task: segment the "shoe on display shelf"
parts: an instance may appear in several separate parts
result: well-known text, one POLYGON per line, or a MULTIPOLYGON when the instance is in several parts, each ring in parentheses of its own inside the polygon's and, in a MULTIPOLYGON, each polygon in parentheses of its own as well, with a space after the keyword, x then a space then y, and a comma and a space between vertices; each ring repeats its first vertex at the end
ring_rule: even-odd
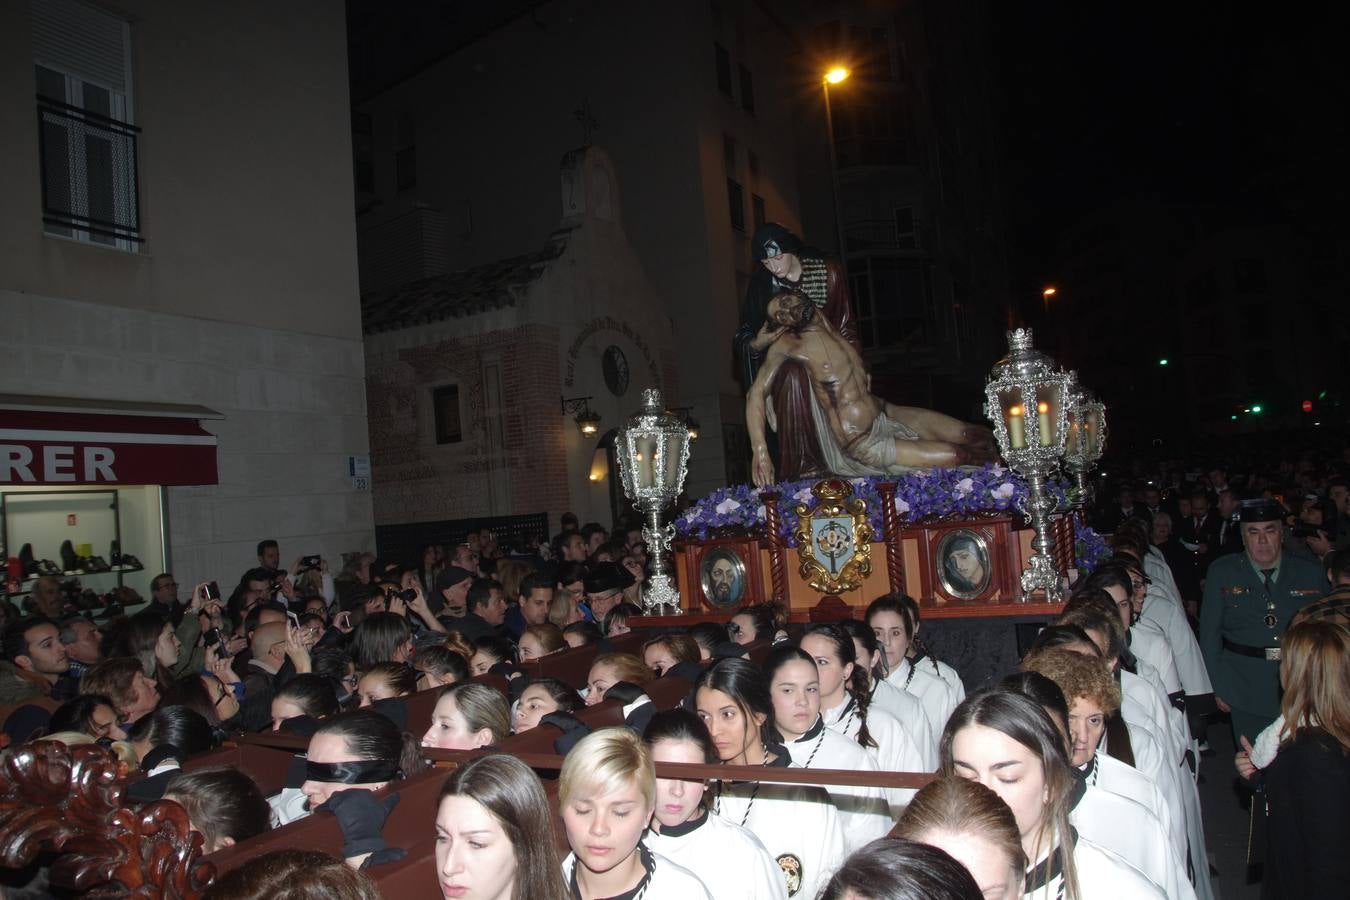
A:
POLYGON ((141 562, 133 555, 127 553, 121 555, 122 564, 120 568, 121 571, 140 571, 144 568, 141 562))
POLYGON ((72 575, 83 574, 83 570, 79 567, 79 560, 75 551, 73 544, 70 540, 62 541, 60 549, 60 554, 63 574, 72 575))

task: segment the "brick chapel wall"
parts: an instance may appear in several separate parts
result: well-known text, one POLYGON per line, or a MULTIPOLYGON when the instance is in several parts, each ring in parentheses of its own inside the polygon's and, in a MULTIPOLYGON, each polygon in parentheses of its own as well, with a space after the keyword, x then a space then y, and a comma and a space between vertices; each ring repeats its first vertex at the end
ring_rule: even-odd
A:
POLYGON ((444 337, 429 343, 371 354, 367 359, 367 393, 377 525, 483 516, 547 512, 556 517, 568 504, 566 462, 563 451, 565 419, 557 412, 560 389, 559 336, 555 326, 527 325, 519 327, 497 327, 478 335, 444 337), (430 390, 443 382, 460 386, 462 442, 436 446, 431 425, 430 390))

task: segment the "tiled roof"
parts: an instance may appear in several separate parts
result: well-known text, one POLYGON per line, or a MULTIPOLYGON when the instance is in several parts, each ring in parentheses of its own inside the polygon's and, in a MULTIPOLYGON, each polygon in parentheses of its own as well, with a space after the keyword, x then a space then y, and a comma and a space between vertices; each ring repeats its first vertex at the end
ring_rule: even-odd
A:
POLYGON ((417 326, 513 305, 526 287, 536 280, 566 246, 567 230, 553 233, 548 244, 542 250, 481 265, 457 272, 420 279, 392 288, 367 293, 361 297, 363 331, 369 334, 417 326))

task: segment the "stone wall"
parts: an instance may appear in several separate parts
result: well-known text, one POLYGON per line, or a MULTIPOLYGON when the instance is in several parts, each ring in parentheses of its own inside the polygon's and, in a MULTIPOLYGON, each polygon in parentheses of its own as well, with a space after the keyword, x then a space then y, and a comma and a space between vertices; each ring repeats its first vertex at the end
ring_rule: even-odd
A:
MULTIPOLYGON (((255 561, 255 542, 265 537, 278 539, 286 565, 302 554, 320 553, 338 566, 342 551, 374 549, 370 493, 353 491, 345 457, 368 453, 361 341, 304 334, 0 290, 0 382, 6 392, 142 402, 201 404, 223 413, 225 419, 201 423, 218 437, 219 485, 168 489, 171 566, 181 586, 213 579, 231 583, 255 561)), ((131 582, 141 592, 147 585, 131 582)))

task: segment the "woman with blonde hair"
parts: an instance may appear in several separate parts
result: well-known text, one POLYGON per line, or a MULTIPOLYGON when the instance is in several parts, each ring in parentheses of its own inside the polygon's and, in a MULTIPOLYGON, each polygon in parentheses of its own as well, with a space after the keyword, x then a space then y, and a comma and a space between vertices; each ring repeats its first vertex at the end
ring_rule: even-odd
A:
POLYGON ((443 690, 433 711, 431 724, 421 741, 423 747, 452 750, 469 750, 496 744, 511 734, 510 708, 506 697, 494 688, 476 682, 464 682, 451 685, 443 690))
POLYGON ((550 622, 538 625, 532 625, 525 628, 521 635, 517 645, 520 663, 528 662, 566 649, 567 645, 561 630, 550 622))
POLYGON ((1283 689, 1278 754, 1257 777, 1265 790, 1269 822, 1262 898, 1343 896, 1347 885, 1346 847, 1350 840, 1345 811, 1350 808, 1350 630, 1329 621, 1305 621, 1290 628, 1282 638, 1281 682, 1283 689))
POLYGON ((606 692, 617 682, 628 682, 641 688, 654 679, 654 674, 641 659, 631 653, 606 653, 597 657, 592 664, 587 677, 587 687, 585 695, 586 705, 595 705, 603 700, 606 692))
POLYGON ((1118 856, 1077 835, 1069 826, 1073 779, 1063 736, 1041 705, 1022 694, 997 689, 970 696, 957 707, 948 721, 939 744, 940 774, 974 780, 993 790, 1012 809, 1023 850, 1030 863, 1023 894, 1035 900, 1063 897, 1069 900, 1155 900, 1165 893, 1118 856))
POLYGON ((553 593, 547 618, 549 622, 561 629, 584 620, 584 615, 578 607, 571 592, 563 588, 556 588, 553 593))
POLYGON ((692 873, 647 848, 641 841, 656 806, 656 777, 650 749, 636 733, 627 727, 604 728, 581 739, 565 757, 559 780, 559 804, 571 852, 563 863, 563 873, 573 896, 588 900, 639 895, 645 900, 684 900, 713 897, 706 885, 692 873))
POLYGON ((938 847, 960 862, 972 875, 986 900, 1014 900, 1022 895, 1026 860, 1016 820, 1008 806, 992 790, 973 780, 950 776, 928 783, 914 797, 890 835, 938 847))

